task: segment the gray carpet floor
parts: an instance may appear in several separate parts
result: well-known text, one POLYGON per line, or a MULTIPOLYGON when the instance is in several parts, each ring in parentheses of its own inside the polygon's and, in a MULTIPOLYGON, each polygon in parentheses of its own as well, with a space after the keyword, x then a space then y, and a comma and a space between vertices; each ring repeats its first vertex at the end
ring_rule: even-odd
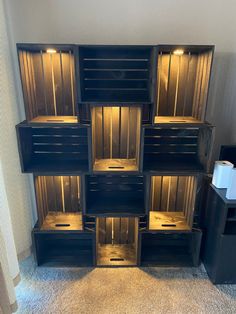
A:
POLYGON ((203 266, 196 268, 86 268, 53 268, 41 267, 37 268, 34 263, 31 257, 20 263, 22 280, 16 289, 19 309, 17 313, 23 314, 34 313, 38 314, 49 313, 55 314, 66 313, 66 314, 83 313, 153 313, 173 314, 180 313, 220 313, 225 314, 232 313, 236 313, 236 285, 224 285, 214 286, 208 279, 203 266))

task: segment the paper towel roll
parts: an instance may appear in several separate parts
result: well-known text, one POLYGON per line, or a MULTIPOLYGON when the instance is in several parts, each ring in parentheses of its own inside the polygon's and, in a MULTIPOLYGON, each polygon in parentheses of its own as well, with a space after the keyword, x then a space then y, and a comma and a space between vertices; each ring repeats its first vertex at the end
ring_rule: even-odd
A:
POLYGON ((228 189, 227 187, 226 198, 232 200, 236 200, 236 168, 234 168, 231 170, 230 183, 228 189))
POLYGON ((212 183, 215 187, 220 188, 228 188, 229 186, 231 176, 231 172, 234 166, 233 164, 228 161, 216 161, 215 164, 212 183))

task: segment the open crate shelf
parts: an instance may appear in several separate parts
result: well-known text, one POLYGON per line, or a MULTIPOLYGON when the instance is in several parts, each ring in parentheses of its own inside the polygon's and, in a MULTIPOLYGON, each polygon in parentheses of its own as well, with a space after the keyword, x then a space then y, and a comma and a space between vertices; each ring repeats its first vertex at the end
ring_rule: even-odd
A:
POLYGON ((18 144, 21 160, 22 171, 25 172, 43 173, 68 172, 77 172, 88 171, 89 167, 88 140, 90 128, 72 124, 49 126, 29 125, 25 123, 22 123, 17 126, 18 144))
POLYGON ((93 175, 89 176, 86 176, 86 213, 90 215, 111 215, 115 216, 120 215, 141 215, 145 213, 145 190, 144 177, 140 175, 139 176, 133 175, 93 175))
POLYGON ((138 171, 139 167, 140 143, 141 121, 141 107, 92 107, 92 136, 93 158, 93 168, 94 172, 103 171, 138 171))
POLYGON ((97 264, 99 266, 133 266, 137 265, 138 261, 138 223, 139 219, 136 217, 104 217, 102 218, 97 218, 96 224, 97 228, 96 238, 97 264))
POLYGON ((76 95, 75 78, 75 62, 74 58, 75 52, 74 53, 75 47, 70 45, 49 45, 27 44, 17 44, 20 71, 25 107, 27 121, 39 123, 77 123, 76 95))
POLYGON ((193 223, 198 179, 194 176, 152 176, 151 179, 150 205, 149 220, 149 230, 164 231, 168 230, 177 231, 191 231, 193 223))
POLYGON ((200 230, 197 230, 189 233, 163 234, 157 233, 151 233, 143 232, 141 235, 141 266, 162 266, 181 267, 198 266, 200 261, 199 259, 202 233, 200 230))
POLYGON ((164 127, 144 127, 144 144, 143 171, 159 171, 178 172, 182 171, 187 172, 203 172, 208 171, 209 157, 211 152, 212 142, 212 127, 207 125, 200 127, 179 127, 174 126, 164 127))
POLYGON ((79 46, 79 53, 80 77, 81 102, 88 102, 101 103, 105 102, 110 103, 117 103, 121 102, 130 103, 139 103, 152 102, 151 87, 151 81, 152 73, 151 69, 152 57, 152 47, 139 46, 79 46))
POLYGON ((62 231, 53 233, 49 232, 39 231, 35 228, 33 231, 33 237, 35 246, 37 263, 38 265, 51 266, 65 266, 88 267, 92 267, 94 264, 94 245, 95 243, 94 234, 90 232, 74 232, 66 233, 62 231))
POLYGON ((158 124, 165 123, 189 123, 204 122, 206 109, 208 90, 214 46, 185 46, 159 45, 158 50, 157 88, 157 102, 154 123, 158 124))
POLYGON ((48 231, 50 230, 59 231, 82 231, 83 229, 82 217, 81 186, 81 176, 35 176, 34 178, 35 192, 37 205, 38 221, 38 226, 40 230, 48 231))

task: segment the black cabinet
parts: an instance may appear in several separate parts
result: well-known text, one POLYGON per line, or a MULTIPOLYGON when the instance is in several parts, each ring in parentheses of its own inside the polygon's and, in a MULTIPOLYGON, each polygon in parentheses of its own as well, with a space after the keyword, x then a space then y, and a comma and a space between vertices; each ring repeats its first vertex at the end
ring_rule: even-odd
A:
POLYGON ((208 274, 212 282, 216 284, 232 283, 236 284, 236 270, 235 266, 236 260, 235 248, 236 244, 236 200, 226 200, 226 189, 218 189, 211 185, 210 184, 207 205, 206 222, 206 237, 203 255, 203 261, 208 274))

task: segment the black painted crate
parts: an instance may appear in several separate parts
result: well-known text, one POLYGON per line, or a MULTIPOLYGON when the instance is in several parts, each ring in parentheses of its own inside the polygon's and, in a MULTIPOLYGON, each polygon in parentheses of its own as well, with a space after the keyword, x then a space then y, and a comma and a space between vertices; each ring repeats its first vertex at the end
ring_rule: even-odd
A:
POLYGON ((32 233, 34 245, 34 252, 38 266, 44 265, 45 266, 65 266, 88 267, 92 267, 94 264, 95 242, 95 233, 89 232, 46 232, 39 231, 36 227, 32 233))
POLYGON ((18 145, 21 162, 22 172, 51 174, 62 173, 81 172, 89 170, 89 147, 90 129, 86 127, 72 124, 47 126, 49 125, 34 125, 25 123, 21 123, 16 126, 18 141, 18 145))
POLYGON ((173 233, 171 234, 167 233, 163 234, 152 232, 145 232, 141 233, 141 266, 171 266, 177 267, 198 266, 200 262, 200 250, 202 234, 201 230, 195 230, 189 233, 173 233))
POLYGON ((143 171, 146 172, 167 172, 171 173, 182 172, 207 172, 209 167, 209 159, 211 152, 213 137, 213 127, 208 125, 203 125, 200 127, 194 127, 172 126, 174 125, 167 127, 145 127, 143 134, 144 137, 143 142, 143 171))
POLYGON ((153 79, 152 68, 152 64, 154 59, 153 52, 153 48, 150 46, 79 46, 79 61, 80 93, 80 102, 84 103, 98 103, 102 104, 107 103, 149 103, 153 101, 152 88, 153 79))
POLYGON ((86 214, 95 215, 120 216, 118 215, 128 216, 143 215, 145 212, 145 183, 144 176, 140 175, 91 175, 86 177, 86 182, 85 186, 86 196, 86 214))

